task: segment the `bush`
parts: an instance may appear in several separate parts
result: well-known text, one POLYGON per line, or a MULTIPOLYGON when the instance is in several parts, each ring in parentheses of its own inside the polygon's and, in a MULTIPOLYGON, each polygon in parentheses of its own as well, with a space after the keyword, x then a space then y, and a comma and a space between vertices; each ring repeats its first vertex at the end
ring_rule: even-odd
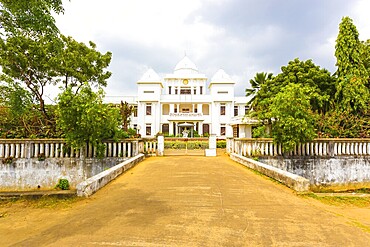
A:
POLYGON ((69 181, 66 179, 59 179, 59 181, 55 188, 58 189, 65 190, 69 190, 70 184, 69 186, 69 181))
POLYGON ((6 158, 5 158, 2 160, 3 164, 12 164, 12 163, 14 159, 14 157, 10 156, 6 158))
POLYGON ((208 141, 165 141, 164 146, 165 149, 186 149, 187 146, 187 149, 204 149, 208 148, 208 141))
POLYGON ((38 156, 38 161, 44 161, 46 158, 45 154, 43 153, 39 153, 38 156))
POLYGON ((217 148, 226 148, 226 141, 222 141, 224 140, 220 141, 222 140, 218 141, 217 142, 216 146, 217 144, 217 148))

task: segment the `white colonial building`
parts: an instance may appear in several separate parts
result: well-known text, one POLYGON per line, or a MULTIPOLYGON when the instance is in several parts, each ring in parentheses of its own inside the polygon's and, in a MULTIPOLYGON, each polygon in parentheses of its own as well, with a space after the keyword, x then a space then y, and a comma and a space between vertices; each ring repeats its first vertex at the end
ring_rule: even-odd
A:
MULTIPOLYGON (((234 90, 235 83, 229 75, 222 69, 218 70, 210 80, 203 74, 199 72, 197 67, 186 55, 175 67, 173 73, 165 75, 163 79, 151 68, 137 81, 138 95, 133 97, 120 97, 118 100, 126 101, 135 106, 135 113, 132 117, 131 122, 131 127, 137 129, 138 133, 143 137, 154 137, 158 132, 172 136, 186 136, 190 137, 197 133, 201 136, 207 136, 213 134, 219 138, 228 137, 251 137, 251 126, 256 122, 244 117, 248 101, 247 97, 234 97, 234 90)), ((111 101, 114 99, 107 99, 111 101)))

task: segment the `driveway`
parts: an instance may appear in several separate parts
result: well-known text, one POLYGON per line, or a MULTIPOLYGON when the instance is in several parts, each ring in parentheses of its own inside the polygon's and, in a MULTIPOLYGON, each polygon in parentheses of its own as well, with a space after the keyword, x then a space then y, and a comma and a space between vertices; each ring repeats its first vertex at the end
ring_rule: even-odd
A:
POLYGON ((300 197, 284 186, 259 175, 230 160, 226 155, 215 157, 187 156, 153 157, 147 159, 112 182, 90 198, 81 200, 65 208, 51 209, 20 206, 16 203, 10 207, 0 206, 0 213, 6 211, 5 217, 0 217, 0 246, 369 246, 370 209, 340 208, 325 205, 313 200, 300 197), (348 212, 355 212, 355 217, 348 212))

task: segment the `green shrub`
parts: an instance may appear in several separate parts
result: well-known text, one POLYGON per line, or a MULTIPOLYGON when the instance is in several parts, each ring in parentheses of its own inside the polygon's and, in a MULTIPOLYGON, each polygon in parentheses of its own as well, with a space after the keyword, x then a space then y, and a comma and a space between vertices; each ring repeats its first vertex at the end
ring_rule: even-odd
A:
POLYGON ((39 153, 38 156, 38 161, 44 161, 46 158, 45 154, 43 153, 39 153))
POLYGON ((226 148, 226 141, 222 141, 224 140, 220 141, 222 140, 218 141, 217 142, 216 146, 217 144, 217 148, 226 148))
POLYGON ((13 160, 14 162, 14 157, 10 156, 6 158, 5 158, 2 160, 3 164, 12 164, 13 160))
POLYGON ((70 184, 69 186, 69 181, 66 179, 59 179, 59 181, 55 188, 63 190, 69 190, 70 184))

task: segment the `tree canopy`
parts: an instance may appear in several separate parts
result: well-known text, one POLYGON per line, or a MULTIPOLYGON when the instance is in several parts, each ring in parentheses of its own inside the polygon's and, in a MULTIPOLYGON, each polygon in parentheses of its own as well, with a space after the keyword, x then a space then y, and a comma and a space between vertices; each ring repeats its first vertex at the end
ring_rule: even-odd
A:
POLYGON ((0 86, 2 90, 0 100, 0 133, 2 137, 56 137, 65 136, 69 144, 77 149, 90 142, 102 150, 102 139, 126 136, 118 131, 121 124, 119 109, 102 104, 103 90, 112 73, 107 70, 113 56, 111 52, 102 53, 98 51, 95 43, 91 41, 87 44, 82 43, 61 34, 52 15, 53 12, 59 14, 64 12, 61 0, 0 0, 0 36, 0 65, 2 69, 0 86), (57 99, 58 106, 48 106, 45 102, 45 91, 48 85, 59 86, 63 91, 57 99), (97 88, 97 93, 91 87, 97 88))
POLYGON ((59 32, 52 15, 52 11, 58 14, 65 12, 62 4, 62 0, 0 0, 0 24, 6 35, 11 35, 11 36, 23 34, 23 35, 27 34, 32 36, 42 34, 55 34, 59 32))
MULTIPOLYGON (((337 71, 332 75, 326 70, 314 64, 312 60, 302 61, 295 59, 289 62, 287 66, 281 67, 281 73, 266 80, 259 80, 267 73, 257 73, 254 80, 251 80, 252 89, 246 89, 247 96, 253 94, 252 109, 249 115, 260 119, 262 123, 269 123, 272 127, 272 135, 276 142, 283 144, 284 150, 289 151, 296 145, 311 140, 316 136, 325 137, 370 137, 370 119, 369 100, 370 41, 361 42, 356 28, 352 20, 345 16, 339 26, 339 32, 336 42, 335 51, 337 71), (261 84, 256 81, 263 81, 261 84)), ((260 135, 262 129, 258 128, 256 132, 260 135)))
POLYGON ((368 107, 369 91, 369 75, 364 63, 368 62, 366 55, 365 57, 361 55, 366 49, 359 39, 359 34, 356 27, 353 22, 349 17, 344 17, 339 26, 339 33, 336 40, 335 53, 337 60, 336 64, 337 68, 335 75, 337 78, 337 88, 336 97, 339 104, 346 110, 350 110, 355 113, 366 111, 368 107))
POLYGON ((68 144, 74 148, 79 149, 85 146, 87 142, 91 143, 97 147, 98 156, 101 156, 104 149, 103 140, 115 137, 118 133, 121 120, 118 108, 108 106, 102 102, 104 94, 103 90, 101 89, 96 92, 92 90, 89 84, 85 83, 77 94, 73 91, 72 86, 68 86, 66 90, 58 96, 57 123, 59 128, 61 129, 68 144))

